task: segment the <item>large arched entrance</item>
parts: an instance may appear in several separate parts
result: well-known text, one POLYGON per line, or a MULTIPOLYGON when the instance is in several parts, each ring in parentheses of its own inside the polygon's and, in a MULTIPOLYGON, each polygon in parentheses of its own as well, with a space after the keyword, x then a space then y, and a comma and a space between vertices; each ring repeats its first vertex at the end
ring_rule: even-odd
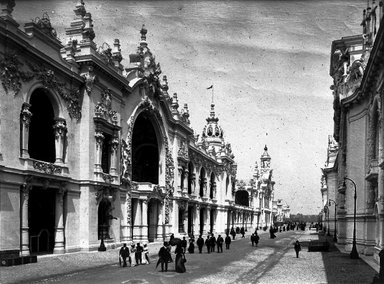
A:
POLYGON ((30 242, 30 252, 33 254, 52 253, 54 248, 55 239, 55 191, 51 189, 44 189, 40 187, 35 187, 30 191, 28 213, 29 234, 30 242))
POLYGON ((162 238, 162 227, 160 218, 162 209, 160 200, 153 198, 149 200, 148 205, 147 223, 148 225, 148 240, 149 242, 153 242, 161 238, 162 238))
POLYGON ((158 184, 159 178, 159 148, 155 130, 150 119, 150 114, 146 112, 143 112, 138 115, 133 129, 132 144, 132 180, 138 182, 149 182, 153 184, 158 184))
POLYGON ((29 134, 28 151, 31 158, 43 161, 54 163, 55 161, 55 139, 53 125, 54 127, 54 110, 46 90, 42 89, 38 89, 33 92, 30 100, 31 108, 30 110, 32 114, 29 130, 29 134))
POLYGON ((98 239, 109 239, 110 237, 109 233, 111 217, 112 217, 111 213, 112 209, 111 203, 108 198, 104 198, 100 201, 98 209, 98 239))

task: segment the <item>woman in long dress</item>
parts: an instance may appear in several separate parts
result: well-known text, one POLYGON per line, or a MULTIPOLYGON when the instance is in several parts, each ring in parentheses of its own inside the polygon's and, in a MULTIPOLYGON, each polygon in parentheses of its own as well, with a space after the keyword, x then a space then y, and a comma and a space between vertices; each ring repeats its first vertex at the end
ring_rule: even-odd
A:
POLYGON ((186 262, 185 257, 185 256, 182 246, 181 248, 181 244, 178 244, 175 250, 176 257, 175 262, 175 268, 176 272, 181 273, 187 272, 184 264, 186 262))

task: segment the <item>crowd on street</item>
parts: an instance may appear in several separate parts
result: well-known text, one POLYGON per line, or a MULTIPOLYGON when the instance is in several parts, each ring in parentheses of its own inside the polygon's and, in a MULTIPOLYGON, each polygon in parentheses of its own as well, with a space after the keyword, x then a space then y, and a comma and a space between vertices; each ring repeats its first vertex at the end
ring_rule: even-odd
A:
MULTIPOLYGON (((241 238, 245 238, 245 231, 244 227, 234 229, 233 226, 230 230, 226 230, 224 239, 220 234, 216 237, 213 232, 209 232, 204 240, 201 234, 196 240, 193 234, 190 235, 188 241, 185 236, 183 238, 175 238, 172 233, 168 241, 164 242, 158 253, 158 259, 156 267, 161 266, 161 272, 168 272, 168 264, 174 262, 175 264, 175 271, 181 273, 187 272, 185 267, 186 259, 185 255, 187 251, 189 254, 198 253, 203 253, 204 245, 206 248, 206 253, 208 254, 216 252, 219 253, 223 253, 223 246, 225 243, 225 249, 229 251, 232 240, 235 240, 237 234, 241 235, 241 238), (175 246, 174 255, 175 253, 175 261, 172 257, 172 247, 175 246)), ((150 263, 147 243, 142 246, 140 243, 131 243, 130 249, 125 243, 120 250, 119 257, 120 266, 124 267, 131 266, 129 267, 150 263), (134 256, 134 264, 131 254, 134 256)), ((270 226, 269 231, 271 240, 276 237, 275 233, 285 231, 302 229, 305 230, 305 224, 290 223, 279 226, 270 226)), ((260 239, 257 227, 250 237, 250 241, 252 245, 257 247, 260 239)), ((297 240, 294 247, 298 258, 299 257, 300 245, 297 240)), ((266 228, 259 228, 262 229, 266 232, 266 228)))

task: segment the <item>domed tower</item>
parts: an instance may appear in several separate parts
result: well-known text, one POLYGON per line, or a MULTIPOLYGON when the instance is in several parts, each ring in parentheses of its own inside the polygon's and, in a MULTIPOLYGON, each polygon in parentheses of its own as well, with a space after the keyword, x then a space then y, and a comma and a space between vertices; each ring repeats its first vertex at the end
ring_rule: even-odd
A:
POLYGON ((203 130, 202 134, 202 138, 203 142, 207 145, 208 151, 208 152, 214 150, 216 154, 217 153, 218 153, 224 144, 223 132, 222 128, 218 125, 219 118, 215 116, 214 103, 211 103, 211 107, 210 116, 206 119, 207 123, 203 130))
POLYGON ((270 168, 270 164, 271 158, 268 153, 268 149, 266 144, 264 148, 264 153, 262 154, 260 159, 261 161, 261 168, 264 169, 268 169, 270 168))

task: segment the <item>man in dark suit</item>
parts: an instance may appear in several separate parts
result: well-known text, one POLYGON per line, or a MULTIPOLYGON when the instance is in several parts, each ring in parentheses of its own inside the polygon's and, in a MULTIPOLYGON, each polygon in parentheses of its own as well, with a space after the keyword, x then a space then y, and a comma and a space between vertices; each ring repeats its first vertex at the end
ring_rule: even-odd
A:
POLYGON ((212 236, 210 238, 210 246, 211 252, 214 252, 215 250, 216 243, 216 239, 214 235, 212 233, 212 236))
POLYGON ((120 250, 119 255, 123 260, 123 267, 127 267, 127 264, 126 259, 129 258, 130 265, 131 265, 130 256, 129 248, 127 247, 125 243, 124 243, 122 248, 120 250))
POLYGON ((218 235, 217 242, 217 252, 220 253, 218 252, 223 252, 223 245, 224 239, 220 236, 222 235, 218 235))
POLYGON ((226 249, 229 249, 230 248, 231 238, 228 234, 227 234, 225 239, 226 249))
POLYGON ((207 252, 210 253, 210 239, 209 235, 208 235, 205 241, 205 244, 207 248, 207 252))
POLYGON ((168 262, 171 262, 171 257, 170 253, 168 249, 168 243, 166 242, 164 242, 163 247, 161 247, 158 254, 159 258, 158 262, 156 266, 157 267, 160 262, 161 264, 161 271, 164 272, 164 268, 166 273, 168 269, 168 262))
POLYGON ((183 240, 181 242, 181 246, 183 250, 183 253, 186 253, 187 243, 187 241, 185 237, 183 237, 183 240))
POLYGON ((202 235, 199 235, 199 238, 197 240, 197 244, 199 251, 199 253, 202 253, 202 249, 204 245, 204 238, 203 240, 202 235))

